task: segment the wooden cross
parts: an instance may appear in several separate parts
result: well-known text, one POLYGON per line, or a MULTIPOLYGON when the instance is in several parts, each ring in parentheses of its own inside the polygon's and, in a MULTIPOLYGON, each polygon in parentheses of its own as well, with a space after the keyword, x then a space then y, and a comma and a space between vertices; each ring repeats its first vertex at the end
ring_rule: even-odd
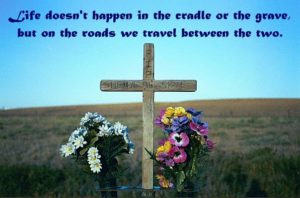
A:
POLYGON ((196 80, 154 80, 154 44, 146 43, 144 46, 143 74, 143 80, 102 80, 100 83, 100 89, 103 91, 111 91, 134 92, 143 92, 143 144, 142 169, 142 187, 145 189, 153 189, 153 162, 150 158, 148 154, 143 148, 147 148, 150 152, 153 152, 153 139, 154 117, 154 92, 194 92, 197 88, 197 84, 196 80))

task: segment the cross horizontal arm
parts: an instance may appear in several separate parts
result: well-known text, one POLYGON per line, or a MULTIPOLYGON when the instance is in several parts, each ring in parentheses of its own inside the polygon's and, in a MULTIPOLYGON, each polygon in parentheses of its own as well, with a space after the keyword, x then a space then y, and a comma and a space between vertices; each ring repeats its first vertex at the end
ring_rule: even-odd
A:
POLYGON ((101 92, 102 91, 113 91, 134 92, 143 91, 143 80, 101 80, 100 85, 101 92))
POLYGON ((197 90, 197 84, 196 80, 155 80, 154 83, 154 91, 157 92, 193 92, 197 90))
POLYGON ((146 90, 152 90, 155 92, 193 92, 197 90, 197 84, 196 80, 156 80, 152 81, 134 80, 102 80, 100 84, 100 89, 103 91, 110 91, 131 92, 140 92, 146 90))

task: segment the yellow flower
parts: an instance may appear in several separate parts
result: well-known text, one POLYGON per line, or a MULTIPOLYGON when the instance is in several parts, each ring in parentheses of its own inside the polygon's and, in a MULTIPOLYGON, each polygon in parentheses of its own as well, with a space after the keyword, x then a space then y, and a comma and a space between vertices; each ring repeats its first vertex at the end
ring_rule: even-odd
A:
POLYGON ((156 154, 157 155, 162 152, 163 152, 164 148, 163 144, 161 147, 160 145, 157 149, 156 154))
POLYGON ((174 112, 174 116, 178 117, 179 116, 185 116, 187 113, 183 107, 176 107, 174 112))
POLYGON ((192 115, 189 113, 186 114, 186 115, 189 120, 192 120, 192 115))
POLYGON ((160 183, 161 187, 166 188, 168 188, 172 186, 169 180, 168 180, 162 175, 156 175, 156 177, 159 181, 159 185, 160 183))
POLYGON ((170 125, 171 124, 171 120, 166 116, 165 115, 161 118, 161 122, 166 125, 170 125))
POLYGON ((170 151, 172 146, 170 142, 169 141, 165 141, 164 145, 158 147, 157 150, 156 155, 160 154, 158 153, 166 152, 166 153, 170 151))
POLYGON ((168 107, 165 112, 164 116, 168 117, 172 117, 174 113, 174 111, 175 111, 173 107, 168 107))

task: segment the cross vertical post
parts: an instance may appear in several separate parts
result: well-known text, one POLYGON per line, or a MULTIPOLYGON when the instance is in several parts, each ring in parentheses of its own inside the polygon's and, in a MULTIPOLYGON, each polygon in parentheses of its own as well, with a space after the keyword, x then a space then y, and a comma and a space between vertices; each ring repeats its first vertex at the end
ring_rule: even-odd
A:
MULTIPOLYGON (((145 44, 144 46, 143 73, 143 82, 144 86, 143 97, 143 147, 148 149, 151 152, 153 152, 153 132, 154 110, 154 92, 153 88, 154 72, 154 44, 145 44)), ((143 149, 142 160, 142 187, 145 189, 153 189, 153 161, 149 157, 148 153, 143 149)))

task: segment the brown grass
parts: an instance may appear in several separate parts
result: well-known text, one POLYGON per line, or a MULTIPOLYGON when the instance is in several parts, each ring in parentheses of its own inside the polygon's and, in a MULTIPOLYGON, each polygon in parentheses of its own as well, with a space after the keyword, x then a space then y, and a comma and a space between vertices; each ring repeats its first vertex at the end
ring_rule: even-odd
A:
MULTIPOLYGON (((280 116, 289 117, 300 116, 300 99, 228 99, 224 100, 203 100, 179 102, 161 103, 156 103, 156 115, 160 109, 169 106, 178 106, 191 107, 205 111, 205 116, 212 117, 230 117, 253 116, 257 117, 268 116, 280 116)), ((141 116, 142 110, 142 103, 128 103, 126 104, 116 104, 94 105, 70 106, 47 107, 4 110, 0 110, 0 116, 80 116, 89 111, 92 112, 100 112, 105 115, 110 116, 141 116)))

